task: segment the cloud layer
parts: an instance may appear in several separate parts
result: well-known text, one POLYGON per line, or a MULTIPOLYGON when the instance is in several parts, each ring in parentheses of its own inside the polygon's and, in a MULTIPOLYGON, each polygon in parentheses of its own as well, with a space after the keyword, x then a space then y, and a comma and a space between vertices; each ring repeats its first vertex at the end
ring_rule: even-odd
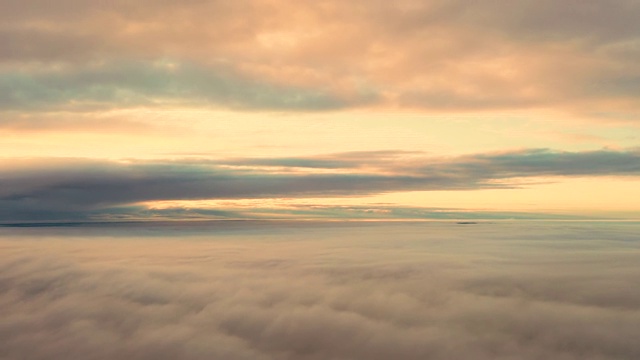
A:
POLYGON ((586 152, 556 152, 548 150, 526 150, 513 152, 482 154, 448 158, 429 158, 412 153, 396 152, 349 153, 306 158, 244 159, 216 160, 200 159, 194 160, 109 162, 76 159, 38 160, 5 163, 2 168, 6 175, 0 181, 0 216, 4 221, 21 220, 84 219, 93 211, 148 201, 213 199, 329 197, 358 196, 398 191, 427 190, 465 190, 515 187, 521 178, 559 176, 640 176, 640 155, 637 150, 619 151, 606 150, 586 152))
POLYGON ((182 359, 435 359, 632 359, 639 356, 640 293, 635 285, 638 275, 637 224, 618 225, 590 224, 480 224, 472 227, 447 224, 379 225, 249 225, 245 223, 190 229, 175 224, 161 228, 118 228, 33 229, 11 234, 4 229, 0 262, 0 358, 59 359, 73 358, 182 359))
POLYGON ((614 5, 600 1, 545 1, 519 0, 506 4, 471 1, 407 0, 390 2, 372 1, 324 1, 314 4, 288 0, 198 1, 145 0, 134 3, 111 1, 107 6, 74 0, 61 0, 54 8, 42 1, 23 2, 3 0, 0 31, 0 86, 7 95, 0 108, 74 108, 91 106, 164 106, 178 103, 202 106, 288 110, 317 110, 376 105, 440 110, 497 109, 529 107, 558 108, 598 116, 634 118, 638 110, 637 94, 640 87, 640 33, 636 24, 640 13, 640 6, 636 0, 617 1, 614 5))

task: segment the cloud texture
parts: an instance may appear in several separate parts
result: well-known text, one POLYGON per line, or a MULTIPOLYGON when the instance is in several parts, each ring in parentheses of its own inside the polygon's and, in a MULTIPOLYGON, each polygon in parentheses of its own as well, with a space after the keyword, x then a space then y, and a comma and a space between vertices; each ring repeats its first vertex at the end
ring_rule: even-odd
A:
POLYGON ((640 293, 635 285, 638 275, 637 224, 480 224, 472 227, 447 224, 380 225, 250 225, 246 223, 191 229, 174 224, 158 228, 117 228, 33 229, 12 234, 3 229, 0 264, 0 359, 63 359, 74 358, 109 359, 390 359, 631 359, 639 357, 640 293))
POLYGON ((136 2, 114 1, 104 4, 74 0, 61 0, 53 8, 47 2, 4 0, 0 3, 0 87, 6 95, 0 108, 67 108, 186 104, 202 106, 288 110, 317 110, 376 105, 436 110, 507 109, 526 107, 559 108, 585 114, 631 119, 638 110, 637 94, 640 86, 640 33, 636 24, 640 14, 640 6, 636 0, 616 1, 615 5, 600 1, 512 1, 507 4, 496 2, 422 0, 380 1, 324 1, 312 3, 284 0, 198 1, 145 0, 136 2))

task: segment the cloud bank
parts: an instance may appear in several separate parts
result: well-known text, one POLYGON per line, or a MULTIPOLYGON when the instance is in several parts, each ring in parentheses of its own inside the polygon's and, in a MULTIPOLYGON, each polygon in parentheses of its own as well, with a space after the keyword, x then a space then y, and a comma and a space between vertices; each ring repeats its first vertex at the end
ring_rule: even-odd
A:
POLYGON ((515 224, 482 224, 471 227, 442 224, 345 226, 298 225, 220 226, 195 230, 181 227, 126 229, 101 229, 79 228, 55 231, 39 229, 3 234, 0 264, 0 357, 6 359, 179 359, 434 359, 631 359, 639 357, 640 293, 635 285, 638 274, 637 224, 619 225, 525 225, 515 224))
POLYGON ((5 221, 24 220, 84 219, 104 209, 150 201, 173 200, 271 198, 337 197, 360 196, 398 191, 427 190, 466 190, 516 187, 523 178, 559 176, 640 176, 640 155, 636 149, 626 151, 556 152, 548 150, 532 150, 474 155, 446 158, 431 158, 403 152, 348 153, 306 158, 240 159, 199 159, 191 160, 114 162, 75 159, 8 161, 1 167, 5 174, 0 181, 0 218, 5 221))

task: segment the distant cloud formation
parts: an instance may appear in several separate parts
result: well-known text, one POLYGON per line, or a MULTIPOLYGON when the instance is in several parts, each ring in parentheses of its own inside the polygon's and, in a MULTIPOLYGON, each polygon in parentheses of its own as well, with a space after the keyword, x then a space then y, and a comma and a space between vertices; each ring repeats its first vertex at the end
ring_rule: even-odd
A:
POLYGON ((180 227, 128 229, 76 229, 2 233, 0 265, 0 359, 81 359, 269 359, 275 360, 392 359, 562 359, 567 360, 634 359, 640 357, 639 310, 637 224, 614 228, 610 225, 547 226, 542 229, 534 224, 487 224, 465 227, 448 224, 346 226, 342 225, 305 225, 252 227, 244 223, 241 227, 207 227, 194 234, 180 227))
POLYGON ((134 106, 167 106, 183 104, 229 108, 311 111, 370 106, 413 108, 442 111, 480 109, 506 109, 535 107, 563 109, 589 116, 633 120, 640 109, 637 96, 640 86, 640 33, 637 24, 640 6, 636 0, 616 1, 615 5, 601 1, 540 1, 482 2, 465 0, 331 1, 314 3, 285 0, 197 1, 151 0, 98 4, 74 0, 60 0, 53 7, 46 1, 1 0, 0 23, 0 89, 5 96, 0 99, 0 109, 21 109, 25 110, 103 108, 134 106))
POLYGON ((149 201, 219 199, 333 197, 359 196, 397 191, 428 190, 466 190, 516 187, 518 178, 549 176, 640 176, 640 152, 636 149, 621 151, 606 150, 583 152, 558 152, 540 149, 442 158, 431 158, 412 152, 357 152, 305 158, 239 159, 203 159, 155 161, 132 161, 120 162, 74 159, 48 159, 6 162, 0 167, 6 175, 0 181, 0 219, 7 220, 86 219, 92 212, 149 201))

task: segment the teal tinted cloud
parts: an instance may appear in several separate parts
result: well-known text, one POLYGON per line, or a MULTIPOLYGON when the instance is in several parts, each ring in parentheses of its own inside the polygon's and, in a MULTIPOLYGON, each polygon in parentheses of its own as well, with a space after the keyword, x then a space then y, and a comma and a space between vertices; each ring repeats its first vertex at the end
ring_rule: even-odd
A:
MULTIPOLYGON (((151 62, 119 62, 33 71, 0 72, 0 109, 8 110, 86 109, 137 106, 185 106, 189 105, 249 109, 305 110, 309 111, 335 109, 347 106, 347 102, 330 92, 317 89, 272 84, 234 74, 233 70, 201 66, 194 64, 163 60, 151 62)), ((372 100, 371 95, 364 95, 359 101, 366 102, 372 100)))

